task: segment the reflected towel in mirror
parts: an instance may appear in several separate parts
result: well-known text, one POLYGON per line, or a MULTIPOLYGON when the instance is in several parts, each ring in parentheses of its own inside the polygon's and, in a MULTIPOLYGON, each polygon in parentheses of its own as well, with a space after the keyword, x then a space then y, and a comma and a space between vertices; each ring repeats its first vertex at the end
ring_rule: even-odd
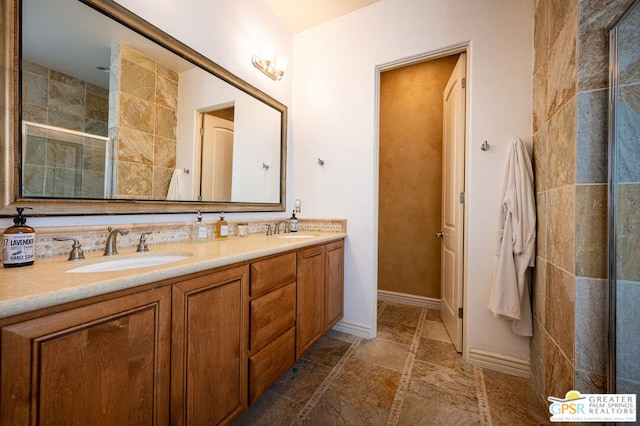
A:
POLYGON ((182 169, 175 169, 172 175, 166 199, 169 200, 182 200, 183 198, 181 192, 181 186, 183 178, 184 173, 182 169))

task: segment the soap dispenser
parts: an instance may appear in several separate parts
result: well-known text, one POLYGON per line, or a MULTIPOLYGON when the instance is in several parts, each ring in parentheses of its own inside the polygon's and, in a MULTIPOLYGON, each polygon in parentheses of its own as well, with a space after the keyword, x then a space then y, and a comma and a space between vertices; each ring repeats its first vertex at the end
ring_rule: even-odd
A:
POLYGON ((192 241, 204 241, 208 239, 208 228, 207 224, 203 220, 202 214, 199 210, 197 213, 196 220, 192 226, 192 230, 191 237, 192 241))
POLYGON ((227 238, 228 236, 228 223, 224 218, 224 212, 220 212, 220 218, 216 223, 216 230, 215 234, 216 238, 227 238))
POLYGON ((294 210, 291 217, 289 221, 289 231, 292 232, 297 232, 298 230, 298 220, 295 214, 295 210, 294 210))
POLYGON ((17 207, 18 216, 13 219, 14 225, 6 229, 3 234, 3 261, 4 267, 16 267, 33 265, 35 257, 35 230, 31 227, 26 225, 26 219, 23 215, 23 210, 30 207, 17 207))

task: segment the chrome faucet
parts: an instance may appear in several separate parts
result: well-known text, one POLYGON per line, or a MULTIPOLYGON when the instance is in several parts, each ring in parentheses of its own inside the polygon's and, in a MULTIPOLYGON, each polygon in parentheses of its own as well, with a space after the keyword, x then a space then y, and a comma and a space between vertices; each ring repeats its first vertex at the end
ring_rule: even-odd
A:
POLYGON ((105 256, 109 256, 113 255, 118 254, 117 247, 117 236, 118 234, 122 235, 126 235, 130 232, 128 230, 120 229, 113 229, 109 226, 108 231, 109 233, 106 242, 104 254, 105 256))
POLYGON ((275 234, 279 234, 279 228, 280 224, 284 223, 285 225, 285 229, 284 233, 288 233, 289 232, 288 225, 288 221, 281 221, 275 224, 275 234))

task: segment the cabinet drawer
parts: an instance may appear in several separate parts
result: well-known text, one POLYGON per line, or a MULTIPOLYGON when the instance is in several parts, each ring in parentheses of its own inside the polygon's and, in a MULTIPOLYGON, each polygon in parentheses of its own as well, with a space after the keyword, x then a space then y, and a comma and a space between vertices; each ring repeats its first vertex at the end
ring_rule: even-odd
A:
POLYGON ((252 298, 258 297, 269 292, 292 282, 296 281, 296 253, 291 253, 260 261, 251 264, 250 293, 252 298))
POLYGON ((286 332, 253 356, 249 358, 249 402, 250 406, 254 402, 280 377, 295 363, 295 332, 293 327, 286 332))
POLYGON ((295 324, 295 282, 256 299, 250 303, 250 350, 258 349, 284 332, 295 324))

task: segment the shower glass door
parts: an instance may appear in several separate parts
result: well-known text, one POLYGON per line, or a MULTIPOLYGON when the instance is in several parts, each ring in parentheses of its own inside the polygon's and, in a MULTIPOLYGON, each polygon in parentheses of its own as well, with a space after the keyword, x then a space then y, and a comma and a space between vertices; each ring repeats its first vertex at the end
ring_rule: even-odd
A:
POLYGON ((640 0, 635 0, 611 30, 610 84, 609 199, 609 275, 610 347, 608 384, 610 393, 640 394, 640 104, 640 0))

